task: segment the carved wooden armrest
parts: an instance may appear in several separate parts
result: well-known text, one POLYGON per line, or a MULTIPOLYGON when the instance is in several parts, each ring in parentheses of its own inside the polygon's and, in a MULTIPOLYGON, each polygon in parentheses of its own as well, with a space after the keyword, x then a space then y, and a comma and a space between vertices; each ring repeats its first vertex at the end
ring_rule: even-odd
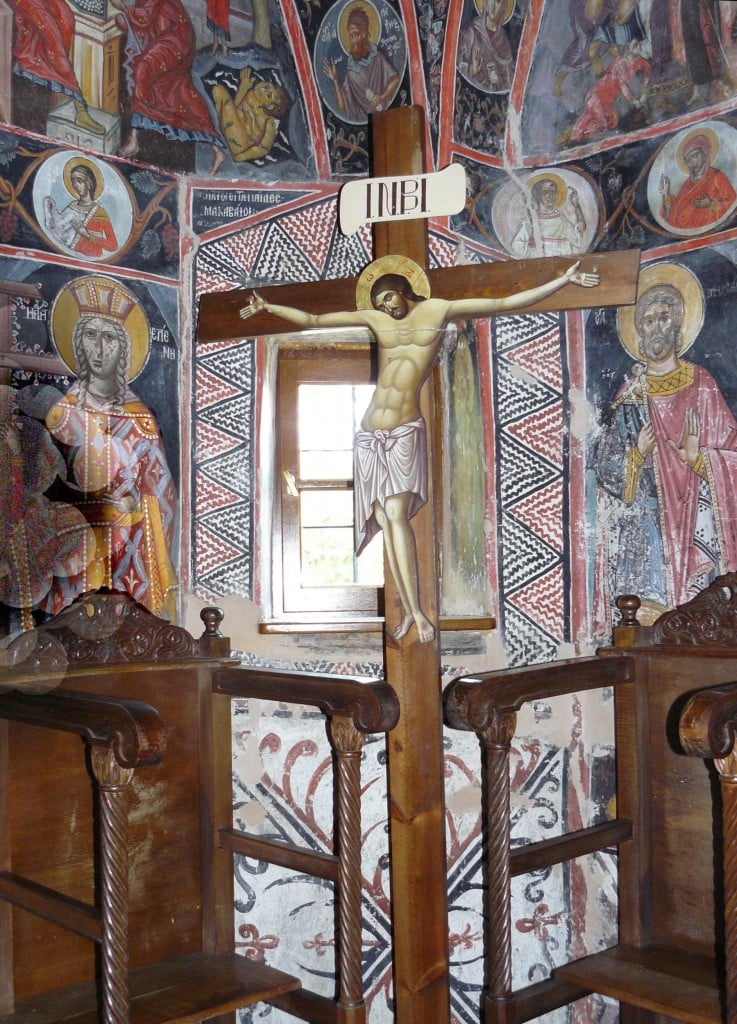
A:
POLYGON ((547 699, 566 694, 615 685, 633 680, 634 661, 624 654, 605 658, 593 657, 569 659, 527 667, 457 678, 447 687, 444 694, 445 716, 447 723, 454 728, 481 733, 488 729, 499 716, 514 715, 526 702, 547 699))
POLYGON ((57 689, 45 695, 35 695, 13 692, 0 696, 0 718, 21 722, 41 727, 75 733, 81 736, 93 747, 110 749, 121 767, 128 769, 157 764, 162 760, 166 747, 166 732, 164 724, 157 711, 151 706, 142 702, 57 689))
POLYGON ((252 698, 319 707, 328 717, 349 717, 358 731, 365 733, 387 732, 396 726, 399 715, 399 704, 395 692, 389 684, 379 680, 362 679, 358 677, 270 671, 239 666, 223 666, 213 671, 213 691, 233 697, 252 698))
POLYGON ((71 907, 63 893, 50 890, 41 891, 28 880, 8 872, 0 872, 0 896, 73 931, 93 938, 100 943, 102 1020, 123 1022, 130 1019, 128 926, 129 849, 128 844, 127 793, 136 768, 160 762, 165 752, 166 734, 164 724, 156 710, 143 702, 57 689, 44 695, 12 692, 0 696, 0 718, 44 728, 69 732, 83 737, 89 745, 91 765, 99 796, 97 835, 99 850, 99 906, 94 909, 78 902, 71 907), (86 922, 80 931, 79 921, 87 922, 91 911, 100 924, 99 930, 89 931, 86 922))
MULTIPOLYGON (((630 682, 634 677, 634 660, 626 655, 617 654, 613 656, 579 658, 455 679, 444 691, 445 722, 452 727, 477 733, 482 745, 482 812, 484 817, 486 841, 485 872, 487 925, 485 939, 487 986, 485 1001, 487 1021, 526 1020, 530 1014, 517 1014, 512 985, 511 875, 549 865, 601 849, 630 835, 630 823, 617 820, 522 848, 524 862, 515 864, 509 838, 511 826, 509 757, 516 724, 516 716, 523 703, 630 682)), ((538 1006, 544 1014, 585 993, 583 989, 574 993, 555 977, 534 987, 538 1006)))
MULTIPOLYGON (((318 707, 328 718, 328 734, 336 758, 334 775, 336 822, 334 853, 329 855, 233 829, 220 831, 221 846, 234 853, 257 858, 334 881, 337 892, 337 960, 339 1020, 356 1022, 365 1020, 362 971, 361 773, 361 753, 365 734, 387 732, 395 726, 399 717, 399 702, 393 689, 383 681, 342 676, 270 671, 239 666, 222 665, 213 670, 213 692, 232 698, 251 698, 318 707)), ((275 1005, 290 1014, 305 1019, 335 1020, 335 1008, 326 997, 305 990, 274 1001, 275 1005)))
POLYGON ((698 691, 691 696, 681 711, 679 722, 679 738, 683 751, 693 756, 724 760, 732 754, 737 730, 737 682, 698 691))

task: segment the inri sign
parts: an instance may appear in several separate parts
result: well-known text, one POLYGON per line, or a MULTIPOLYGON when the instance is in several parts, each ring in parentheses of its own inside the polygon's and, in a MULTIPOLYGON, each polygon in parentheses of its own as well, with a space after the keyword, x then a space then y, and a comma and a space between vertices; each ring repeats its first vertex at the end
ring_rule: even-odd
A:
POLYGON ((441 171, 427 174, 369 178, 349 182, 341 189, 339 201, 339 215, 340 229, 344 235, 353 235, 365 222, 373 222, 436 217, 458 213, 463 209, 466 198, 466 184, 465 171, 462 165, 453 163, 441 171))

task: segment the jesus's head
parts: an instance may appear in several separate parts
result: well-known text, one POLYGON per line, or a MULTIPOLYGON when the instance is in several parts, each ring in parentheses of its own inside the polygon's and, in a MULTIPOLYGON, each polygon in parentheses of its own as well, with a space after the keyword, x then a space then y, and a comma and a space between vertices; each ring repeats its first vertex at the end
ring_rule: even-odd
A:
POLYGON ((385 274, 378 278, 371 290, 371 303, 374 308, 384 312, 396 319, 401 319, 405 317, 413 304, 423 301, 423 297, 416 294, 408 281, 404 276, 397 274, 385 274))

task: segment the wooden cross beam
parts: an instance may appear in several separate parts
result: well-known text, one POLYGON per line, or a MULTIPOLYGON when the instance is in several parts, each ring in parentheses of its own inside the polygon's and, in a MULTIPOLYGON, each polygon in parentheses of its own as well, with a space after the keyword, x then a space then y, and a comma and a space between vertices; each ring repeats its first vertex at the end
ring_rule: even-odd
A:
MULTIPOLYGON (((388 564, 385 573, 386 626, 384 632, 385 676, 398 695, 401 710, 399 724, 388 736, 390 847, 394 956, 394 985, 397 1024, 449 1024, 450 1008, 441 673, 438 633, 423 642, 414 628, 397 641, 390 626, 402 616, 402 603, 388 564)), ((573 257, 510 262, 427 271, 431 295, 451 299, 511 295, 559 277, 572 263, 573 257)), ((524 310, 528 312, 635 303, 639 253, 627 252, 582 257, 581 270, 599 273, 602 282, 591 290, 569 285, 524 310)), ((372 116, 373 174, 376 176, 424 174, 424 114, 420 107, 403 107, 372 116)), ((244 323, 239 312, 251 301, 251 290, 239 290, 201 296, 198 340, 214 341, 295 331, 294 321, 287 323, 261 307, 244 323)), ((292 307, 321 315, 355 309, 357 278, 332 281, 259 288, 259 296, 269 304, 292 307)), ((436 624, 439 604, 434 481, 430 472, 427 503, 413 519, 421 606, 430 621, 436 624)), ((374 225, 374 256, 401 255, 426 268, 428 261, 428 235, 426 221, 403 219, 374 225)), ((431 381, 424 382, 419 407, 427 425, 428 463, 434 468, 434 414, 431 381)))
MULTIPOLYGON (((431 293, 451 300, 485 295, 508 296, 543 283, 563 273, 577 257, 545 257, 536 259, 450 267, 427 270, 431 293)), ((571 284, 532 304, 507 310, 505 315, 522 312, 535 313, 596 307, 628 305, 635 303, 640 254, 637 249, 581 257, 581 270, 599 273, 600 286, 588 292, 571 284)), ((252 289, 234 289, 226 292, 208 293, 201 296, 197 339, 201 342, 221 341, 291 332, 295 329, 280 322, 263 310, 250 318, 246 328, 239 314, 252 295, 252 289)), ((294 306, 316 315, 354 308, 358 277, 331 279, 329 289, 324 287, 325 281, 258 287, 259 294, 270 303, 294 306)))

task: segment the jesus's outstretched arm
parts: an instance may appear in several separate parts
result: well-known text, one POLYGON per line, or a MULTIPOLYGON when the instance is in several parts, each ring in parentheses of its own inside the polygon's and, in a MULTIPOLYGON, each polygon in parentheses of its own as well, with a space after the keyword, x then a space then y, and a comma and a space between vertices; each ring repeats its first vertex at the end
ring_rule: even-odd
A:
POLYGON ((579 272, 580 261, 577 261, 563 274, 541 285, 502 297, 475 297, 466 299, 450 300, 446 314, 447 319, 454 319, 477 316, 491 315, 511 309, 518 309, 533 304, 558 290, 567 284, 571 283, 586 287, 594 287, 599 284, 599 274, 579 272))
POLYGON ((367 326, 367 318, 361 310, 314 314, 294 307, 271 303, 264 299, 254 290, 252 300, 238 312, 240 317, 245 320, 262 311, 269 313, 303 328, 320 328, 362 326, 367 326))

